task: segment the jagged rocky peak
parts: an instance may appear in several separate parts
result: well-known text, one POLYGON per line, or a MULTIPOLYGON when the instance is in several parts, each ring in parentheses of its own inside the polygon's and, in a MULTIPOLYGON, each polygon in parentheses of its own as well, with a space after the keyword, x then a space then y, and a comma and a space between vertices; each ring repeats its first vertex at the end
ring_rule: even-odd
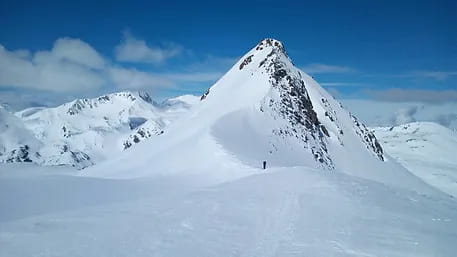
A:
POLYGON ((285 52, 285 50, 283 44, 278 40, 270 38, 267 38, 263 40, 256 46, 256 50, 263 50, 263 48, 268 47, 273 47, 278 49, 284 52, 285 52))
MULTIPOLYGON (((287 57, 287 55, 285 49, 283 45, 279 40, 268 38, 262 40, 255 48, 254 47, 255 51, 251 50, 250 54, 246 57, 242 61, 239 66, 239 70, 241 70, 247 65, 251 63, 255 54, 258 52, 268 51, 269 49, 269 55, 268 53, 267 58, 272 56, 275 53, 280 53, 287 57)), ((263 62, 262 60, 259 66, 259 67, 262 66, 263 62)))
POLYGON ((98 99, 105 98, 109 99, 110 98, 125 98, 133 102, 134 101, 138 100, 138 98, 142 99, 142 100, 147 102, 152 103, 152 100, 150 96, 147 92, 141 91, 134 92, 128 91, 120 91, 122 92, 118 92, 109 94, 99 97, 98 98, 98 99))
POLYGON ((300 72, 295 68, 286 54, 283 44, 280 41, 272 39, 265 39, 257 45, 256 50, 260 50, 264 47, 271 47, 272 49, 268 54, 264 60, 259 63, 259 68, 265 71, 269 76, 269 82, 274 90, 279 94, 279 98, 269 97, 266 98, 261 108, 271 108, 273 115, 279 115, 288 122, 288 125, 275 131, 275 134, 282 136, 292 136, 300 140, 305 147, 309 148, 315 160, 329 168, 333 168, 333 164, 327 150, 326 139, 329 135, 327 129, 319 120, 317 114, 313 108, 313 104, 305 85, 300 72))
POLYGON ((153 101, 149 94, 148 93, 143 91, 139 91, 138 94, 138 96, 142 99, 147 102, 152 103, 153 101))

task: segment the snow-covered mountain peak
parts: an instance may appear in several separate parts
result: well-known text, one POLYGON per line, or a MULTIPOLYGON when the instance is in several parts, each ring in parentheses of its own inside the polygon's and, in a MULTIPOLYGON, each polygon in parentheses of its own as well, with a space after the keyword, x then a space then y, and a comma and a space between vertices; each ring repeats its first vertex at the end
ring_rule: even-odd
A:
POLYGON ((17 117, 21 118, 27 128, 32 131, 36 138, 44 143, 45 148, 40 151, 44 157, 44 163, 50 165, 70 165, 81 168, 85 167, 112 156, 123 149, 123 141, 132 133, 136 133, 135 129, 141 126, 149 120, 148 130, 161 132, 168 121, 163 117, 162 110, 155 104, 147 93, 125 91, 108 94, 93 98, 77 99, 53 108, 30 108, 16 113, 17 117))
MULTIPOLYGON (((215 120, 226 114, 241 110, 253 109, 260 112, 258 116, 269 119, 270 131, 268 153, 279 152, 298 152, 309 151, 319 167, 334 169, 334 159, 329 152, 329 147, 335 143, 340 146, 347 144, 355 140, 362 144, 357 147, 365 148, 380 160, 384 160, 382 148, 374 135, 355 117, 347 111, 316 82, 308 75, 296 68, 286 53, 284 46, 280 41, 273 39, 264 39, 252 49, 212 87, 202 97, 205 106, 212 114, 215 120), (282 145, 285 149, 279 150, 278 145, 282 145), (292 150, 294 143, 297 149, 292 150), (350 135, 355 135, 355 139, 350 135)), ((304 155, 289 163, 295 165, 305 162, 310 163, 304 155)))
POLYGON ((75 115, 88 109, 93 109, 105 105, 109 104, 114 105, 118 105, 123 107, 126 105, 132 105, 136 103, 141 102, 151 104, 153 103, 151 97, 145 92, 136 92, 125 91, 103 95, 95 98, 90 99, 86 98, 82 99, 77 99, 69 103, 62 105, 68 108, 67 113, 70 115, 75 115))
MULTIPOLYGON (((387 162, 381 147, 374 134, 370 131, 317 83, 313 78, 296 68, 287 54, 283 44, 275 39, 265 39, 250 50, 202 96, 202 100, 182 119, 178 120, 157 137, 131 151, 132 158, 145 151, 150 152, 145 163, 153 159, 160 170, 168 170, 176 164, 168 162, 163 156, 171 155, 170 151, 178 156, 186 156, 187 166, 196 171, 208 170, 210 166, 219 171, 218 158, 208 158, 208 156, 230 156, 237 162, 255 168, 261 167, 261 162, 266 161, 269 167, 287 167, 304 166, 329 170, 337 169, 363 176, 379 176, 381 170, 390 170, 385 173, 395 172, 398 168, 394 162, 387 162), (366 172, 367 164, 377 171, 366 172), (167 149, 167 151, 156 152, 150 149, 167 149)), ((137 161, 140 166, 142 161, 137 161)))
POLYGON ((251 63, 253 59, 257 59, 257 66, 261 66, 269 59, 273 59, 278 57, 278 55, 290 60, 287 55, 283 44, 278 40, 268 38, 263 40, 259 43, 244 56, 241 60, 242 60, 238 67, 239 67, 239 70, 243 70, 244 67, 251 63), (254 56, 260 56, 260 58, 254 58, 254 56))
POLYGON ((262 50, 265 48, 274 48, 279 50, 285 53, 285 50, 282 42, 278 40, 271 38, 266 38, 260 42, 255 48, 257 51, 262 50))

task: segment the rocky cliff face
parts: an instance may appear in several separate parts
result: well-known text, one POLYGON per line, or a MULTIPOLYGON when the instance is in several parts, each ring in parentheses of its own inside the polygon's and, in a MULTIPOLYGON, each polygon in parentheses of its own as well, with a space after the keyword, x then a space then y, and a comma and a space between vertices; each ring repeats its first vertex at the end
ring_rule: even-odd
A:
POLYGON ((286 137, 293 137, 301 141, 304 147, 309 149, 314 159, 329 168, 333 168, 332 161, 328 153, 325 137, 329 135, 324 125, 320 123, 316 113, 313 108, 313 104, 310 98, 304 82, 299 71, 290 68, 291 64, 283 46, 279 41, 271 39, 267 39, 259 43, 255 50, 259 51, 266 47, 272 48, 269 54, 259 64, 259 68, 265 71, 269 76, 269 83, 276 92, 277 98, 267 97, 263 102, 261 110, 270 109, 269 113, 276 118, 279 116, 287 121, 287 125, 274 130, 273 133, 279 136, 286 137))

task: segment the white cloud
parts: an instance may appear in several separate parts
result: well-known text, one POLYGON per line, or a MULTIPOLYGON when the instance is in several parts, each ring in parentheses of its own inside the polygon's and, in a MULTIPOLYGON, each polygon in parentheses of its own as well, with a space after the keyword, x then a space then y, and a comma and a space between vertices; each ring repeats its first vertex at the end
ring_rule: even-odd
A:
POLYGON ((105 64, 105 60, 101 57, 99 53, 88 44, 78 39, 61 38, 56 41, 52 50, 53 55, 60 59, 66 60, 87 66, 91 68, 99 69, 103 68, 105 64))
POLYGON ((196 82, 204 82, 213 81, 218 79, 224 74, 220 72, 189 72, 187 73, 174 73, 164 74, 163 76, 175 81, 196 82))
POLYGON ((321 85, 327 87, 357 87, 362 86, 364 85, 359 83, 341 82, 322 82, 321 85))
POLYGON ((435 90, 415 89, 411 89, 391 88, 393 89, 381 90, 372 90, 366 91, 367 93, 376 99, 384 101, 399 102, 422 102, 439 103, 449 101, 457 101, 457 90, 435 90))
POLYGON ((188 67, 193 71, 209 70, 214 71, 222 71, 220 70, 226 71, 231 67, 236 64, 236 62, 243 56, 228 57, 224 57, 209 55, 207 55, 202 59, 192 63, 191 67, 188 67))
POLYGON ((112 82, 120 88, 129 89, 138 89, 163 87, 172 86, 175 84, 172 80, 166 78, 166 77, 149 73, 144 72, 134 69, 114 68, 110 68, 108 73, 112 82))
POLYGON ((213 82, 221 77, 223 71, 234 62, 234 58, 224 58, 211 56, 192 63, 185 67, 181 67, 181 71, 155 72, 150 70, 146 71, 133 68, 126 68, 101 56, 93 47, 79 39, 61 38, 56 40, 52 48, 48 50, 33 52, 26 50, 9 50, 0 45, 0 88, 3 88, 2 95, 6 95, 7 91, 16 94, 33 94, 30 92, 42 92, 48 94, 63 95, 84 96, 96 94, 107 90, 130 89, 152 90, 158 88, 172 87, 176 88, 185 86, 190 84, 201 83, 207 84, 213 82))
POLYGON ((344 106, 365 123, 370 126, 390 126, 412 121, 431 121, 439 123, 450 128, 457 128, 457 101, 450 101, 438 103, 422 102, 394 102, 374 100, 340 99, 344 106))
POLYGON ((216 72, 194 72, 172 73, 153 73, 140 71, 135 69, 115 68, 110 68, 108 73, 113 84, 117 85, 117 87, 125 89, 139 89, 152 88, 174 87, 184 83, 207 82, 214 81, 221 77, 222 73, 216 72))
POLYGON ((50 51, 39 51, 32 55, 30 52, 24 50, 14 51, 9 51, 0 44, 0 87, 13 87, 61 92, 70 91, 82 91, 101 87, 104 82, 103 77, 92 67, 101 67, 104 62, 101 56, 98 55, 96 51, 82 41, 67 38, 62 40, 57 40, 54 48, 50 51))
POLYGON ((445 80, 452 76, 457 76, 457 71, 418 71, 414 72, 410 73, 412 74, 408 74, 408 76, 415 77, 429 78, 437 80, 445 80))
POLYGON ((440 114, 436 116, 436 122, 437 122, 442 125, 450 128, 453 123, 457 123, 457 112, 455 113, 440 114))
POLYGON ((126 62, 143 63, 152 63, 157 64, 162 63, 167 60, 180 54, 182 50, 182 48, 176 45, 171 44, 166 47, 156 47, 147 45, 145 41, 134 38, 130 33, 126 32, 123 40, 115 49, 115 54, 118 61, 126 62))
POLYGON ((405 72, 397 74, 393 74, 389 76, 394 77, 406 78, 417 79, 431 79, 439 81, 444 81, 452 77, 457 76, 457 72, 456 70, 450 71, 446 71, 426 70, 417 70, 415 71, 405 72))
POLYGON ((417 112, 418 111, 418 107, 416 106, 409 106, 407 107, 401 108, 396 111, 392 117, 392 120, 393 124, 398 125, 404 124, 416 121, 416 119, 414 116, 417 112))
POLYGON ((313 63, 302 67, 301 68, 304 72, 312 74, 331 73, 342 73, 355 72, 356 70, 352 68, 345 66, 330 65, 326 64, 317 63, 313 63))

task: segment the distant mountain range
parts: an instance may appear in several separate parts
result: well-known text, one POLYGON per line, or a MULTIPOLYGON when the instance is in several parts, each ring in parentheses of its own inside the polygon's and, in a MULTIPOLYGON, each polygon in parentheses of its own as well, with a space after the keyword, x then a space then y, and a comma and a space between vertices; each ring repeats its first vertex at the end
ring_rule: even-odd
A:
POLYGON ((120 92, 106 95, 91 99, 78 99, 53 108, 29 108, 12 115, 2 108, 1 112, 3 122, 9 134, 2 133, 5 139, 2 145, 2 154, 1 161, 6 162, 14 162, 29 161, 44 165, 68 165, 81 169, 92 165, 102 160, 109 158, 127 148, 151 136, 160 134, 167 125, 198 102, 198 97, 190 96, 183 96, 171 99, 161 104, 154 103, 147 93, 139 92, 120 92))

